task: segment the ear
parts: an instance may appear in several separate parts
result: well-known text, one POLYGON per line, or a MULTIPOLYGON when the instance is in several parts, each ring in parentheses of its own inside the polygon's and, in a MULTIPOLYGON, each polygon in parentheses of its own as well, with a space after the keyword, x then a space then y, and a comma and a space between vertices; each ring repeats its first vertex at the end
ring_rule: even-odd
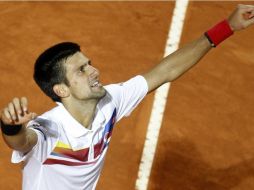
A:
POLYGON ((68 87, 64 84, 57 84, 53 86, 53 90, 55 93, 57 95, 61 98, 65 98, 69 96, 69 91, 68 87))

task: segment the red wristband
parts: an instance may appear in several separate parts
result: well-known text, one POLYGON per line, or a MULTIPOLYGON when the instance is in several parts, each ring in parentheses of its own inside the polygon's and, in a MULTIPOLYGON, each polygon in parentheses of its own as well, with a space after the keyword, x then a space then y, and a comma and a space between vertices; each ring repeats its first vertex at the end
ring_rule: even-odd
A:
POLYGON ((222 21, 210 29, 206 32, 205 31, 205 35, 208 39, 213 47, 215 47, 230 36, 234 33, 229 24, 227 20, 224 20, 222 21))

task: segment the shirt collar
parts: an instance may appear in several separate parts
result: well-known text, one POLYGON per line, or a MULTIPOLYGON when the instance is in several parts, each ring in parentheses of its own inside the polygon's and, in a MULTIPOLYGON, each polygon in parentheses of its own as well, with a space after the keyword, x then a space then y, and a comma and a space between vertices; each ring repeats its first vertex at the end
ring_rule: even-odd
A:
POLYGON ((80 137, 90 132, 92 132, 102 125, 105 121, 106 120, 105 116, 101 110, 100 107, 100 102, 97 104, 95 117, 92 123, 92 127, 93 128, 89 129, 86 128, 82 125, 75 119, 73 117, 64 106, 62 103, 57 102, 60 113, 60 116, 59 116, 61 120, 65 131, 66 131, 67 135, 69 135, 69 134, 74 137, 80 137))

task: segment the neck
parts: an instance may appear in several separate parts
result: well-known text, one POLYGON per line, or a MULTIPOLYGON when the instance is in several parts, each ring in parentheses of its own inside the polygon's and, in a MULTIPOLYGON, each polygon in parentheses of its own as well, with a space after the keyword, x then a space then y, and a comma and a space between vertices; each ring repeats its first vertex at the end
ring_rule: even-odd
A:
POLYGON ((86 128, 90 129, 90 127, 93 121, 95 115, 96 109, 97 104, 99 100, 94 100, 80 101, 69 101, 63 100, 63 102, 62 102, 64 106, 73 117, 75 119, 82 125, 86 128))

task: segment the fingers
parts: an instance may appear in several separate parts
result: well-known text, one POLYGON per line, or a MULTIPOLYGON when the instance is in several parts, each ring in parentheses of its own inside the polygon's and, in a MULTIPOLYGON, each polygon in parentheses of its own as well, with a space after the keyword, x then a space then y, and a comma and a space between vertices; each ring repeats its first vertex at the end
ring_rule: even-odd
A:
POLYGON ((243 16, 245 20, 244 26, 245 28, 253 24, 254 24, 254 6, 249 6, 244 9, 243 10, 243 16))
POLYGON ((254 11, 254 6, 252 5, 247 5, 239 4, 237 8, 239 12, 244 13, 252 13, 250 12, 254 11))
POLYGON ((240 11, 244 16, 245 20, 247 18, 248 19, 253 17, 254 13, 254 6, 252 5, 244 5, 240 4, 239 6, 238 4, 238 7, 240 11))
POLYGON ((238 4, 238 8, 243 9, 254 9, 254 6, 252 5, 238 4))
POLYGON ((27 98, 23 97, 21 98, 15 98, 8 104, 6 108, 3 109, 1 116, 2 121, 6 124, 18 124, 32 119, 36 117, 37 116, 33 113, 30 113, 29 115, 28 108, 28 103, 27 98))
POLYGON ((246 28, 253 24, 254 12, 254 6, 252 5, 247 5, 239 4, 236 10, 232 13, 228 19, 229 23, 231 27, 234 31, 238 31, 246 28))
POLYGON ((254 8, 250 11, 248 11, 248 13, 249 19, 253 17, 254 17, 254 8))
POLYGON ((254 17, 254 11, 252 11, 249 15, 248 19, 249 18, 250 19, 254 17))
POLYGON ((254 24, 254 17, 252 17, 252 18, 246 21, 245 26, 246 27, 250 26, 250 25, 254 24))
POLYGON ((5 121, 3 122, 6 122, 11 123, 12 121, 11 115, 10 114, 8 108, 5 108, 3 111, 3 116, 0 118, 5 121))
POLYGON ((22 111, 20 102, 18 98, 14 98, 12 103, 13 103, 15 111, 17 116, 22 114, 23 111, 22 111))
POLYGON ((29 119, 32 120, 36 118, 37 116, 37 114, 35 113, 29 113, 29 119))
POLYGON ((8 110, 10 114, 13 121, 18 121, 18 115, 15 107, 14 102, 10 102, 8 105, 8 110))
POLYGON ((28 113, 28 102, 26 97, 22 97, 21 100, 21 107, 23 111, 24 115, 26 113, 28 113))
POLYGON ((244 19, 247 20, 248 20, 254 17, 254 11, 252 12, 244 13, 242 14, 244 19))

